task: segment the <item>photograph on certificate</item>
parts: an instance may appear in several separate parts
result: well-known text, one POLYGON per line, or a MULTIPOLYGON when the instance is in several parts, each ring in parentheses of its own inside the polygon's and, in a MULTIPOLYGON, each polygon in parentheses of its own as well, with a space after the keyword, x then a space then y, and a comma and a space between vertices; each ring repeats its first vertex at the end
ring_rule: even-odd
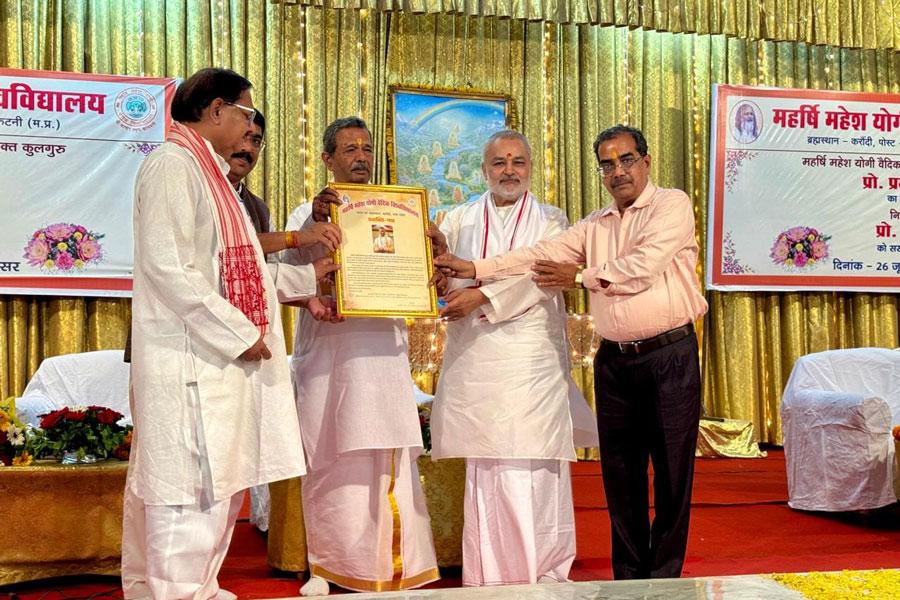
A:
POLYGON ((341 266, 336 275, 336 291, 338 310, 343 316, 392 317, 437 317, 436 291, 428 285, 433 273, 430 239, 426 236, 428 218, 425 189, 399 186, 378 186, 347 184, 331 184, 341 199, 341 206, 332 206, 332 221, 342 229, 342 242, 335 259, 341 266))

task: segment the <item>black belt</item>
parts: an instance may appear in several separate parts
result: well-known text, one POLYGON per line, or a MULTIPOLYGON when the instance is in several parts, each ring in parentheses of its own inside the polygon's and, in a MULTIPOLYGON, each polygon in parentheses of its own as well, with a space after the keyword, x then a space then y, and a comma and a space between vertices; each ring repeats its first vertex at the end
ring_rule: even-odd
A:
POLYGON ((603 339, 601 343, 605 348, 614 350, 622 354, 627 354, 634 355, 647 353, 683 339, 687 337, 694 331, 693 324, 690 323, 665 332, 653 337, 642 340, 623 342, 617 342, 603 339))

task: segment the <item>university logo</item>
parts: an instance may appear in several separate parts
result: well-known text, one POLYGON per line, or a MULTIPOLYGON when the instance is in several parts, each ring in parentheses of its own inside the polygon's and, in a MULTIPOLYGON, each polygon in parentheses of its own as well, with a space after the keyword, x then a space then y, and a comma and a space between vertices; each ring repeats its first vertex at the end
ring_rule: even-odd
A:
POLYGON ((115 99, 114 106, 117 117, 117 122, 124 128, 139 131, 143 131, 149 129, 154 125, 157 114, 157 104, 153 95, 141 88, 127 88, 119 93, 115 99))

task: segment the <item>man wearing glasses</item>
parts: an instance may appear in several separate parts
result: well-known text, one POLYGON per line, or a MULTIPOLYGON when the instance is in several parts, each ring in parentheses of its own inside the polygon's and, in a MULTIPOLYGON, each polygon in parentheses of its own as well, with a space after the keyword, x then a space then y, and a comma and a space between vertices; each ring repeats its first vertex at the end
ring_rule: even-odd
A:
POLYGON ((306 299, 316 294, 316 281, 337 268, 329 258, 305 267, 267 263, 227 178, 228 162, 250 130, 253 117, 251 83, 230 69, 203 69, 184 81, 175 92, 171 107, 172 124, 165 142, 144 160, 136 177, 134 198, 133 362, 131 368, 131 406, 135 428, 123 505, 122 574, 123 598, 236 598, 220 588, 217 582, 246 488, 304 474, 305 468, 278 303, 306 299))
POLYGON ((244 181, 256 165, 261 151, 265 146, 264 136, 266 124, 265 118, 260 111, 234 104, 243 110, 251 110, 252 120, 251 129, 244 137, 240 145, 228 160, 230 169, 227 176, 251 220, 264 254, 269 254, 291 248, 303 247, 322 242, 331 249, 335 248, 339 240, 338 228, 331 223, 316 223, 306 228, 292 231, 275 232, 268 207, 262 199, 251 192, 244 181))
POLYGON ((502 279, 533 270, 539 286, 557 287, 557 277, 542 273, 532 264, 537 260, 587 264, 579 279, 588 292, 595 325, 603 341, 595 359, 595 381, 602 473, 612 528, 612 562, 615 579, 678 577, 681 573, 687 543, 695 450, 700 414, 700 377, 697 341, 692 324, 708 310, 696 274, 698 251, 691 200, 683 191, 656 187, 649 179, 650 157, 642 131, 621 124, 601 132, 593 144, 604 186, 616 202, 595 212, 553 239, 492 258, 467 262, 448 254, 434 260, 448 275, 459 278, 502 279), (654 465, 654 521, 649 523, 648 460, 654 465))

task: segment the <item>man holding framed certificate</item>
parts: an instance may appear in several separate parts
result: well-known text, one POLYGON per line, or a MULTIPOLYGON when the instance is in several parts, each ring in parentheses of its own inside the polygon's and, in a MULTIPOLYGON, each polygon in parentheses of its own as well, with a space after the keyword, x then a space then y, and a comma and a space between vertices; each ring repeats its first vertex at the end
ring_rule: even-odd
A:
MULTIPOLYGON (((454 280, 441 316, 448 320, 443 366, 432 409, 432 459, 466 458, 462 585, 475 586, 567 581, 576 550, 574 513, 569 463, 576 460, 575 447, 597 446, 596 420, 571 377, 566 335, 566 312, 560 288, 541 289, 528 273, 501 281, 454 280)), ((452 209, 439 226, 453 255, 467 259, 490 257, 557 236, 569 227, 567 217, 559 208, 542 203, 529 191, 532 167, 530 144, 520 132, 508 130, 494 133, 484 145, 482 171, 488 189, 479 199, 452 209)), ((553 264, 574 279, 578 264, 553 264)))
POLYGON ((341 205, 331 205, 331 219, 343 232, 343 242, 337 251, 336 262, 341 265, 336 277, 336 297, 338 313, 346 316, 438 317, 436 287, 428 285, 433 272, 430 242, 428 238, 428 214, 424 189, 396 186, 378 186, 334 183, 331 187, 341 197, 341 205))
MULTIPOLYGON (((419 309, 430 312, 433 292, 428 290, 430 246, 410 212, 418 210, 418 196, 411 191, 364 187, 371 177, 374 156, 370 132, 362 119, 350 117, 333 121, 324 132, 322 158, 334 177, 334 184, 317 195, 305 224, 327 220, 334 210, 342 226, 351 226, 342 236, 341 256, 347 263, 337 283, 341 313, 331 297, 321 296, 299 311, 292 364, 295 389, 308 464, 302 492, 311 578, 301 589, 303 596, 328 594, 328 582, 363 592, 414 588, 439 579, 428 516, 415 459, 422 451, 422 440, 407 352, 407 331, 403 319, 370 317, 404 314, 419 309), (387 293, 381 288, 387 273, 399 266, 421 274, 424 292, 409 285, 387 293), (366 204, 365 197, 374 191, 387 205, 366 204), (391 243, 375 241, 390 234, 391 243), (368 317, 344 319, 346 314, 368 317), (347 195, 348 205, 342 204, 341 195, 347 195)), ((288 262, 306 263, 328 253, 321 245, 312 251, 290 250, 285 258, 288 262)), ((287 228, 299 228, 298 208, 288 221, 287 228)))

